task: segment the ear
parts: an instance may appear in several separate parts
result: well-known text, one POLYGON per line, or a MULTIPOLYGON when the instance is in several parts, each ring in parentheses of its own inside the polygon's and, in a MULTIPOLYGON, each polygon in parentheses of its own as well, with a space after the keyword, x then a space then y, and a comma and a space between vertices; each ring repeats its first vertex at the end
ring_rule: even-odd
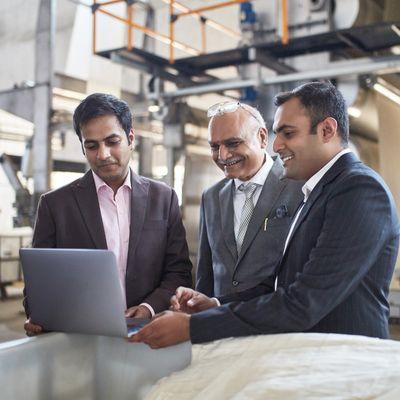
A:
POLYGON ((321 122, 320 127, 322 134, 322 142, 327 143, 333 140, 333 138, 337 136, 337 122, 334 118, 330 117, 327 117, 326 119, 321 122))
POLYGON ((131 129, 128 136, 128 144, 133 146, 134 137, 134 133, 133 129, 131 129))
POLYGON ((265 128, 259 128, 259 130, 257 136, 260 142, 261 146, 261 148, 266 148, 268 143, 268 130, 265 128))

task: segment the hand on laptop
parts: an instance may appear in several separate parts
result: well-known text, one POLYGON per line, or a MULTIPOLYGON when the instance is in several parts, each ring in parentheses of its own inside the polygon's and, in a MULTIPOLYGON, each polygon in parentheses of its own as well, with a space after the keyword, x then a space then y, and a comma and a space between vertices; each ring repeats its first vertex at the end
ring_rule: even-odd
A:
POLYGON ((174 311, 179 311, 184 312, 190 314, 201 311, 218 306, 216 299, 209 297, 201 293, 189 288, 183 287, 179 287, 176 291, 174 296, 171 299, 171 305, 170 309, 174 311))
POLYGON ((24 326, 24 327, 27 336, 35 336, 40 334, 43 333, 43 330, 41 326, 36 324, 32 323, 30 318, 29 318, 25 321, 24 326))
POLYGON ((129 342, 142 342, 150 346, 151 348, 156 349, 180 343, 190 339, 190 315, 184 313, 180 313, 168 311, 164 311, 154 317, 150 323, 141 328, 138 332, 127 339, 129 342))
POLYGON ((135 306, 131 307, 125 311, 125 317, 136 318, 145 318, 150 319, 152 316, 150 311, 146 306, 140 305, 139 306, 135 306))

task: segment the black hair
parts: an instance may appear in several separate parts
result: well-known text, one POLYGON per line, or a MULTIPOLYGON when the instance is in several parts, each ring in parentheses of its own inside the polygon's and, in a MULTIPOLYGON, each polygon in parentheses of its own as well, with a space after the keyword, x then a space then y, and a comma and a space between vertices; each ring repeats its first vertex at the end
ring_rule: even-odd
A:
POLYGON ((78 106, 75 111, 73 117, 73 125, 76 133, 81 143, 82 143, 82 139, 81 128, 92 119, 107 115, 114 115, 118 120, 128 139, 128 143, 130 142, 129 135, 132 128, 132 120, 133 120, 131 112, 127 103, 110 94, 98 93, 94 93, 85 98, 78 106))
POLYGON ((341 138, 341 141, 344 146, 347 146, 349 137, 349 121, 346 103, 340 91, 330 82, 312 82, 301 85, 291 91, 278 93, 274 99, 274 104, 278 107, 293 98, 298 98, 303 107, 305 108, 309 115, 311 123, 311 134, 315 134, 318 123, 329 117, 334 118, 337 122, 338 126, 337 130, 341 138))

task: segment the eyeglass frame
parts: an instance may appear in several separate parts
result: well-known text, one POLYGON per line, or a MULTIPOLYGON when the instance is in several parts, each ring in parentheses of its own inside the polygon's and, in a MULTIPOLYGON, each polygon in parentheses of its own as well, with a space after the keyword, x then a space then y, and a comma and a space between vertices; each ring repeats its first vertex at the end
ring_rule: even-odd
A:
POLYGON ((226 101, 224 102, 216 103, 208 108, 207 113, 207 118, 212 118, 216 116, 221 116, 228 113, 232 113, 236 111, 241 108, 250 114, 258 123, 260 127, 265 128, 265 123, 259 120, 261 119, 255 115, 251 110, 247 108, 245 104, 243 104, 239 101, 226 101), (234 108, 230 110, 227 108, 230 106, 234 106, 234 108))

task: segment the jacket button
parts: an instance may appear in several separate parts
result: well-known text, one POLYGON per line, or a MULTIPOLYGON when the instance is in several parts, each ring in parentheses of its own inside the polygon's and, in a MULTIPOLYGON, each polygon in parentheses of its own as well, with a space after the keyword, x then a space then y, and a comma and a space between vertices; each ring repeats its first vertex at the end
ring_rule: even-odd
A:
POLYGON ((234 280, 232 283, 233 286, 236 286, 240 283, 238 281, 234 280))

